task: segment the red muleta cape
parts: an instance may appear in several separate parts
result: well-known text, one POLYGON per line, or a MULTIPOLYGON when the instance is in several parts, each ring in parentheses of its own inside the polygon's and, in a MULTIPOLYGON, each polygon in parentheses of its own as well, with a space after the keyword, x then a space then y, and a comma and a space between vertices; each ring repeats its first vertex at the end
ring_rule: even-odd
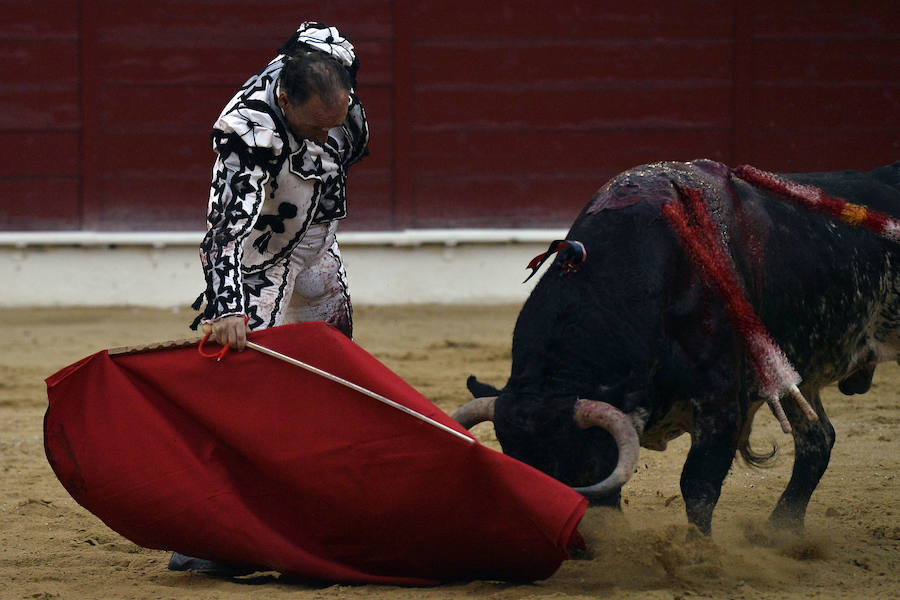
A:
MULTIPOLYGON (((55 474, 74 499, 118 533, 143 547, 176 551, 212 560, 254 565, 304 579, 354 583, 430 585, 446 581, 479 579, 536 580, 550 577, 567 557, 566 549, 586 508, 583 496, 533 468, 477 443, 470 443, 345 386, 253 350, 230 354, 221 362, 202 358, 194 347, 110 357, 105 349, 65 368, 47 379, 49 405, 45 418, 45 451, 55 474)), ((463 428, 364 350, 324 323, 301 323, 251 333, 251 340, 362 386, 465 434, 463 428)))

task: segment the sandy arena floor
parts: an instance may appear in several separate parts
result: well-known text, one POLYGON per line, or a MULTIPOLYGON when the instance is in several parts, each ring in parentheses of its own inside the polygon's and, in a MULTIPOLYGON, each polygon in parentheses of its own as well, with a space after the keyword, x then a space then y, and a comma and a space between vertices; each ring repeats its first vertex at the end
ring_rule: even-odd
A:
MULTIPOLYGON (((836 598, 897 599, 900 595, 900 405, 900 366, 881 365, 872 391, 864 396, 844 397, 831 387, 824 400, 838 434, 831 465, 812 500, 807 518, 807 532, 803 539, 774 537, 763 524, 789 476, 793 451, 790 439, 782 435, 771 415, 760 411, 753 439, 758 449, 777 441, 781 453, 771 469, 755 470, 735 461, 717 508, 712 539, 690 539, 677 481, 689 441, 683 435, 663 453, 643 450, 638 472, 624 489, 624 513, 591 508, 581 526, 597 553, 591 561, 567 561, 552 578, 530 585, 475 582, 420 589, 383 586, 302 586, 260 576, 241 583, 166 571, 167 553, 143 549, 122 538, 74 502, 57 481, 44 456, 41 425, 46 403, 44 378, 64 366, 103 348, 188 337, 191 312, 120 309, 6 310, 0 314, 0 444, 0 598, 269 599, 389 598, 399 600, 475 597, 485 599, 578 598, 687 600, 693 598, 763 599, 836 598)), ((468 373, 502 386, 509 371, 511 331, 518 307, 364 307, 356 310, 356 341, 449 413, 467 399, 464 382, 468 373)), ((474 432, 486 444, 498 448, 490 425, 482 424, 474 432)))

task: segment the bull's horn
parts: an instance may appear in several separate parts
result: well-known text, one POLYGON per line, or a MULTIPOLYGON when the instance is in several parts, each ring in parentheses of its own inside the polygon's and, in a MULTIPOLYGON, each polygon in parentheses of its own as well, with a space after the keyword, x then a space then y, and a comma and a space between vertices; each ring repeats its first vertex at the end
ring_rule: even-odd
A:
POLYGON ((493 421, 495 397, 480 397, 472 400, 453 413, 452 418, 465 428, 470 429, 474 426, 482 422, 489 421, 493 421))
POLYGON ((637 432, 630 418, 617 408, 605 402, 583 399, 578 399, 575 404, 574 417, 577 425, 582 428, 598 426, 609 432, 614 439, 618 449, 618 463, 613 471, 606 479, 590 486, 572 488, 585 496, 605 496, 621 488, 631 477, 638 461, 640 444, 637 432))

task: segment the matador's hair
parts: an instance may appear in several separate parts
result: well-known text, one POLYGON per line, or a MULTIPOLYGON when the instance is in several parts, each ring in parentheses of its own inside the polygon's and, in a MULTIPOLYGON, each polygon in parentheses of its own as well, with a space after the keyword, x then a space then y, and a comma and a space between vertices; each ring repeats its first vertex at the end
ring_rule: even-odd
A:
POLYGON ((279 81, 282 88, 292 105, 304 104, 311 96, 318 96, 327 104, 338 103, 343 91, 349 93, 352 88, 351 78, 344 65, 335 58, 324 52, 302 50, 285 58, 279 81))

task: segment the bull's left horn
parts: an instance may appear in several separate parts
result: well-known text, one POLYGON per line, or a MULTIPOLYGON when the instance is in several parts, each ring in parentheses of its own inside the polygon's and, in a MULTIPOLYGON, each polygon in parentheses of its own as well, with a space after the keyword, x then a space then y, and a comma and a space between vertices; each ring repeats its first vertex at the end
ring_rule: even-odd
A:
POLYGON ((637 432, 630 418, 619 409, 605 402, 583 399, 578 399, 575 404, 574 417, 577 425, 582 428, 597 426, 602 428, 611 434, 618 448, 618 462, 614 470, 606 479, 590 486, 572 488, 585 496, 605 496, 621 488, 630 478, 638 462, 640 442, 637 432))
POLYGON ((472 400, 453 413, 452 418, 465 428, 470 429, 474 426, 482 422, 489 421, 493 421, 494 411, 494 403, 497 397, 480 397, 472 400))

